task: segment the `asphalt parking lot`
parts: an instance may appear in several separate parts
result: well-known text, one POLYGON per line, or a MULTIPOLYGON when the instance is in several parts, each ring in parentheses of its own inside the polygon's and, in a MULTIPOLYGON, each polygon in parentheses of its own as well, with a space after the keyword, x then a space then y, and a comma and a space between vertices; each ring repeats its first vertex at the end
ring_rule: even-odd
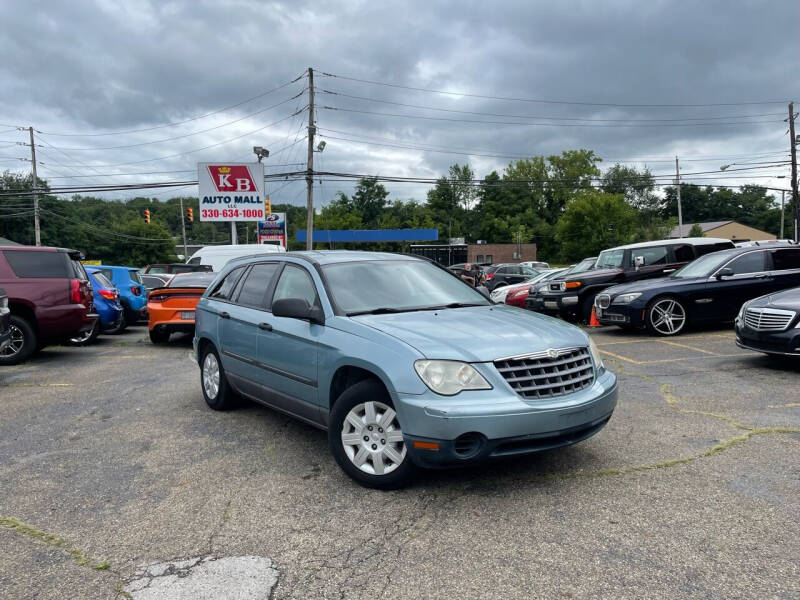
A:
MULTIPOLYGON (((0 598, 173 598, 158 585, 205 567, 232 575, 239 598, 800 598, 800 362, 776 361, 736 348, 729 329, 702 331, 667 340, 605 328, 591 331, 608 364, 620 377, 620 404, 610 424, 594 438, 568 448, 462 470, 423 473, 411 489, 382 493, 357 486, 340 471, 328 451, 324 433, 262 407, 249 405, 226 414, 205 408, 188 337, 161 348, 150 344, 141 326, 89 348, 48 348, 31 363, 0 369, 0 598)), ((209 580, 198 577, 193 598, 221 598, 209 580)))

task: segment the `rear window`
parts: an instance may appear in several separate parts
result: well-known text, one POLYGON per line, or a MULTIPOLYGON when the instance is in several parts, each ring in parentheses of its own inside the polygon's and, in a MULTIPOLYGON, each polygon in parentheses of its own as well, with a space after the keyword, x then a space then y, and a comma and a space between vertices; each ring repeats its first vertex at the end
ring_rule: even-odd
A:
POLYGON ((800 249, 794 248, 790 249, 783 249, 772 251, 773 265, 775 270, 783 270, 800 269, 800 249))
POLYGON ((167 286, 172 288, 179 287, 200 287, 205 288, 212 283, 215 278, 215 275, 204 273, 189 273, 177 275, 171 279, 167 286))
POLYGON ((636 249, 632 251, 632 258, 635 265, 635 260, 639 255, 645 259, 644 265, 659 265, 667 263, 667 248, 664 246, 654 246, 652 247, 648 247, 636 249))
POLYGON ((93 276, 96 282, 102 287, 106 288, 110 288, 114 287, 111 281, 101 272, 93 272, 93 276))
POLYGON ((142 284, 143 282, 141 274, 139 270, 129 270, 130 279, 139 284, 142 284))
POLYGON ((22 278, 70 278, 74 277, 87 278, 79 262, 76 267, 69 263, 78 261, 70 261, 63 252, 11 250, 5 250, 4 255, 16 276, 22 278))

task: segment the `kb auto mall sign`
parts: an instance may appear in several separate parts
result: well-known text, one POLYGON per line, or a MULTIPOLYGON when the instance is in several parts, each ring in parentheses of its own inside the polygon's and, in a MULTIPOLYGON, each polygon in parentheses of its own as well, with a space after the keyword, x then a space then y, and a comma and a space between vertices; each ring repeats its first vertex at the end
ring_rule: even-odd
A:
POLYGON ((229 222, 234 221, 250 221, 257 222, 264 221, 266 216, 264 168, 262 163, 231 164, 209 163, 198 163, 199 211, 199 221, 229 222))

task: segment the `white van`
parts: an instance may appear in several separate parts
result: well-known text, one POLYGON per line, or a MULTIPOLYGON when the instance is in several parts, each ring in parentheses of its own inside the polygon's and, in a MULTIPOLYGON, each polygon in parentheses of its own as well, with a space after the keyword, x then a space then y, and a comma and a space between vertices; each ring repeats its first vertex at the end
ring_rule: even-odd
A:
POLYGON ((237 245, 224 245, 206 246, 196 251, 186 262, 188 264, 209 265, 214 272, 221 271, 227 262, 235 258, 260 254, 281 253, 286 251, 283 246, 270 244, 241 244, 237 245))

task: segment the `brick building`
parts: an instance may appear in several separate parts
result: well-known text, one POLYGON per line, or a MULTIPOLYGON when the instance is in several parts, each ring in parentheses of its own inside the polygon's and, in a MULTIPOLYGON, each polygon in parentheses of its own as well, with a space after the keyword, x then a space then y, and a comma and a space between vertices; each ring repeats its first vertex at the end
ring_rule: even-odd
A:
POLYGON ((494 264, 499 263, 529 261, 533 261, 537 260, 537 245, 534 243, 526 243, 519 246, 516 244, 467 244, 467 262, 486 263, 494 264), (514 257, 518 250, 522 250, 520 257, 514 257))

